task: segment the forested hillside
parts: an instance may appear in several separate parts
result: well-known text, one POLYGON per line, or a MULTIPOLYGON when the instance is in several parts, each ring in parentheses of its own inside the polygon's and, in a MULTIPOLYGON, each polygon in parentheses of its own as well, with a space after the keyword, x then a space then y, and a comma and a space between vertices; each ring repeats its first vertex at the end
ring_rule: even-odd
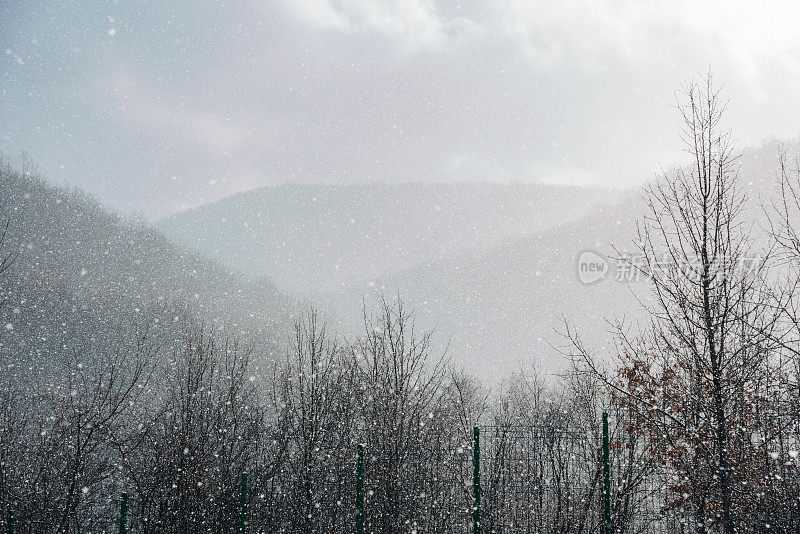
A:
POLYGON ((36 175, 3 164, 0 175, 0 210, 8 227, 4 244, 6 250, 14 254, 14 266, 0 283, 6 304, 0 312, 6 331, 0 345, 5 353, 37 362, 44 368, 78 341, 92 340, 96 347, 111 347, 129 332, 144 330, 164 341, 173 340, 185 322, 175 317, 190 317, 211 327, 235 332, 273 355, 286 338, 292 319, 292 302, 267 281, 254 282, 220 265, 177 247, 148 226, 110 213, 94 200, 79 191, 55 188, 36 175))

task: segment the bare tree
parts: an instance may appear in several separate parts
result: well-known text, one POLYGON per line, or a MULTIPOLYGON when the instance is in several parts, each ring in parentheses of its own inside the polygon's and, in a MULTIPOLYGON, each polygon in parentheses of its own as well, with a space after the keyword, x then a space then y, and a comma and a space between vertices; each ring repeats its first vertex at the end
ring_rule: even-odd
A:
POLYGON ((437 357, 432 354, 431 332, 418 332, 411 312, 402 301, 392 302, 382 299, 374 319, 365 315, 364 337, 357 342, 354 351, 355 361, 364 387, 361 412, 362 433, 372 460, 371 470, 382 474, 373 487, 382 508, 376 513, 374 528, 386 533, 399 532, 407 520, 412 526, 421 519, 416 513, 417 496, 423 493, 416 485, 426 477, 418 471, 425 467, 420 461, 427 442, 433 439, 431 420, 435 417, 435 404, 446 376, 446 361, 444 355, 437 357))
POLYGON ((153 392, 156 397, 146 411, 140 414, 137 426, 140 430, 133 443, 120 449, 126 473, 134 483, 139 501, 138 518, 150 518, 141 528, 159 532, 198 531, 205 524, 234 524, 240 476, 255 459, 263 429, 263 411, 258 403, 249 364, 250 352, 240 349, 236 341, 225 339, 221 342, 198 326, 187 332, 182 342, 160 366, 153 392))
POLYGON ((64 360, 60 375, 47 384, 19 389, 4 408, 6 423, 14 424, 11 447, 3 447, 8 462, 5 466, 6 481, 18 509, 26 519, 26 528, 41 532, 69 532, 91 523, 93 511, 98 511, 105 501, 105 493, 112 489, 109 483, 118 472, 112 443, 122 440, 127 424, 127 415, 141 398, 148 380, 155 348, 143 334, 133 347, 95 353, 91 345, 74 349, 64 360))
MULTIPOLYGON (((3 251, 7 245, 9 226, 10 228, 10 219, 6 219, 0 232, 0 275, 1 275, 11 268, 17 257, 18 253, 14 250, 7 252, 3 251)), ((0 294, 0 309, 4 306, 7 297, 4 294, 0 294)))
POLYGON ((352 460, 355 449, 353 426, 356 404, 351 395, 358 389, 354 382, 355 378, 345 359, 346 353, 333 338, 328 337, 325 326, 320 324, 316 311, 310 310, 306 316, 296 321, 292 349, 286 356, 283 373, 277 383, 278 399, 285 417, 288 445, 286 467, 291 473, 291 485, 294 489, 294 498, 289 498, 289 503, 297 503, 291 515, 292 531, 308 533, 346 527, 338 523, 346 519, 336 501, 342 499, 342 488, 346 488, 352 475, 352 460))
POLYGON ((638 241, 643 265, 636 265, 650 280, 655 304, 647 308, 652 322, 649 330, 632 339, 620 328, 620 367, 615 378, 600 371, 583 346, 574 342, 574 348, 611 388, 617 400, 628 408, 637 422, 659 443, 661 458, 678 471, 680 482, 674 485, 675 505, 693 509, 698 533, 711 526, 732 534, 747 521, 747 497, 741 490, 749 464, 756 453, 751 445, 752 415, 757 382, 773 353, 778 318, 766 282, 765 263, 751 243, 751 230, 744 217, 745 197, 738 187, 734 154, 729 134, 721 128, 724 107, 709 75, 703 82, 685 85, 679 107, 684 122, 683 139, 693 164, 664 173, 645 191, 648 213, 639 229, 638 241))

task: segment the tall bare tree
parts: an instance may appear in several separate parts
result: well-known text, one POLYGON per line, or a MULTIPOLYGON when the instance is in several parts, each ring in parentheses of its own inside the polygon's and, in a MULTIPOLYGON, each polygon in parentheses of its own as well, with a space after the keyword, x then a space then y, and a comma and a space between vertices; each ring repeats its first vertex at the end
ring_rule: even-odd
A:
MULTIPOLYGON (((752 229, 745 216, 746 197, 738 186, 736 157, 729 134, 721 125, 725 107, 709 76, 699 83, 693 82, 684 86, 678 106, 683 119, 682 137, 692 164, 663 173, 646 189, 647 214, 639 228, 638 242, 640 263, 633 265, 650 279, 654 303, 647 308, 652 323, 647 331, 631 339, 620 327, 620 365, 616 378, 599 372, 620 402, 625 405, 659 445, 660 457, 679 472, 674 505, 692 509, 698 533, 711 528, 733 534, 746 522, 748 497, 741 489, 754 452, 751 442, 754 401, 760 390, 756 387, 772 355, 778 318, 767 283, 765 254, 753 246, 752 229)), ((578 354, 586 355, 586 349, 576 344, 578 354)), ((600 372, 590 358, 585 360, 600 372)))

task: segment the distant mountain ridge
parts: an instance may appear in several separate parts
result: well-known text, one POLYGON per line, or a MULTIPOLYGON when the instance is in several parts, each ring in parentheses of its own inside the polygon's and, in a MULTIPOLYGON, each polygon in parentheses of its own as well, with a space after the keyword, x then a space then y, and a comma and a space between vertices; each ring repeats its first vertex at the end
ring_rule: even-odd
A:
MULTIPOLYGON (((640 192, 563 186, 479 183, 333 186, 311 185, 264 188, 242 194, 159 221, 156 226, 178 242, 255 277, 268 276, 287 292, 304 295, 338 319, 342 333, 359 329, 362 305, 378 294, 403 297, 417 309, 420 327, 436 328, 441 347, 447 344, 454 361, 491 382, 501 380, 521 364, 534 362, 545 372, 557 373, 567 365, 554 346, 561 342, 558 332, 565 319, 571 321, 601 354, 615 351, 608 321, 618 317, 633 325, 641 314, 641 301, 646 302, 650 293, 646 282, 623 283, 614 279, 613 247, 631 251, 638 221, 644 213, 640 192), (577 257, 586 249, 606 256, 612 269, 605 279, 586 286, 577 277, 577 257)), ((748 216, 757 222, 764 214, 758 206, 774 198, 780 153, 800 155, 798 142, 768 141, 759 146, 745 149, 739 161, 740 187, 751 199, 748 216)))
MULTIPOLYGON (((317 304, 343 335, 362 329, 361 310, 378 296, 400 296, 416 309, 419 327, 436 329, 437 348, 448 346, 452 361, 492 383, 505 378, 521 364, 536 363, 544 372, 559 372, 567 365, 555 348, 563 318, 571 321, 600 353, 614 351, 607 320, 624 316, 635 322, 648 289, 646 282, 625 284, 608 277, 589 286, 578 280, 576 260, 582 251, 593 250, 612 261, 612 244, 626 250, 635 239, 635 224, 643 212, 640 192, 533 184, 383 184, 340 186, 311 185, 262 188, 159 221, 154 227, 113 214, 86 194, 57 187, 5 165, 0 166, 0 221, 11 221, 7 244, 20 252, 17 261, 0 281, 0 297, 8 300, 0 313, 5 335, 0 340, 0 353, 41 363, 70 351, 77 342, 113 347, 110 336, 132 336, 143 325, 169 345, 179 334, 177 315, 190 314, 210 327, 235 333, 268 357, 284 352, 291 324, 303 302, 317 304)), ((798 144, 765 143, 761 148, 746 149, 739 163, 742 189, 752 198, 749 210, 756 224, 775 193, 779 154, 787 153, 791 162, 800 152, 798 144)))
MULTIPOLYGON (((619 302, 623 287, 584 288, 575 276, 574 258, 579 250, 607 244, 614 230, 627 236, 618 226, 629 221, 620 214, 636 195, 620 191, 582 187, 527 184, 468 183, 464 184, 431 184, 328 186, 283 186, 255 190, 159 221, 157 227, 183 245, 256 277, 266 275, 289 293, 302 294, 338 320, 340 333, 356 332, 360 325, 362 307, 382 295, 405 298, 417 309, 420 326, 436 329, 439 346, 449 345, 455 363, 492 381, 508 375, 519 362, 554 358, 549 343, 555 319, 584 309, 579 297, 586 293, 601 301, 619 302)), ((550 365, 544 362, 546 370, 563 368, 560 362, 550 365)))
POLYGON ((400 273, 418 265, 513 241, 531 232, 545 229, 564 221, 580 218, 595 205, 619 193, 610 190, 531 184, 465 183, 407 184, 325 185, 275 186, 244 193, 158 221, 156 226, 175 241, 257 278, 268 277, 283 290, 312 297, 315 293, 345 289, 356 280, 367 280, 400 273))

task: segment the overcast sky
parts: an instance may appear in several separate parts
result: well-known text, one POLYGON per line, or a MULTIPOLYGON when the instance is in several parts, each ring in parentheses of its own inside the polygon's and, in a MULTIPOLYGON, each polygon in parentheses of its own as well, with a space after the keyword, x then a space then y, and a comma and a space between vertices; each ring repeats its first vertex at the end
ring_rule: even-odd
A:
POLYGON ((652 176, 659 166, 681 158, 673 96, 680 83, 711 67, 731 100, 728 119, 740 144, 754 144, 767 137, 797 138, 800 133, 800 15, 796 2, 719 2, 624 0, 579 1, 561 0, 391 0, 133 1, 129 2, 0 0, 0 151, 13 158, 25 150, 50 180, 82 187, 124 212, 136 211, 152 218, 255 187, 290 182, 506 180, 633 186, 652 176))

